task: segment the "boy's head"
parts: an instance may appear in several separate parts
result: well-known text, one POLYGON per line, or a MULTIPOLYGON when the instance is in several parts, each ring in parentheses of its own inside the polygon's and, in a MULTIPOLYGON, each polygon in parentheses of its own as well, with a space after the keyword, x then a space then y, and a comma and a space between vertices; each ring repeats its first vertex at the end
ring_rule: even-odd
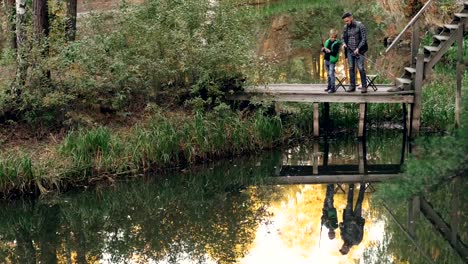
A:
POLYGON ((335 40, 337 39, 337 34, 338 34, 336 30, 335 29, 331 29, 329 34, 330 38, 330 39, 335 40))

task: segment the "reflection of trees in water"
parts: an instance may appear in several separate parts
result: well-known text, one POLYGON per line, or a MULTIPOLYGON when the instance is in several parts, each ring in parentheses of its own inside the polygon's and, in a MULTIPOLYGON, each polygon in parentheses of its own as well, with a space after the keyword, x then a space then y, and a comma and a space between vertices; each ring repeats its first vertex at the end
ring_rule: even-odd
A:
MULTIPOLYGON (((369 248, 365 254, 368 263, 389 263, 408 262, 412 264, 428 263, 428 257, 434 263, 457 264, 465 263, 450 245, 448 241, 444 239, 434 226, 421 214, 418 220, 415 221, 416 225, 414 240, 418 246, 415 245, 395 222, 385 211, 379 209, 378 213, 382 215, 386 218, 385 233, 385 238, 382 243, 376 244, 369 248)), ((467 181, 461 181, 454 187, 452 183, 439 186, 438 189, 427 193, 426 199, 431 203, 435 210, 439 213, 446 223, 451 224, 451 212, 452 195, 450 195, 457 187, 460 194, 466 193, 468 185, 467 181)), ((387 205, 395 216, 401 225, 407 228, 408 203, 405 201, 387 201, 387 205)), ((465 206, 459 206, 457 212, 459 219, 459 235, 462 241, 466 243, 468 236, 468 230, 467 226, 468 208, 465 206)), ((468 201, 467 195, 460 195, 459 205, 466 205, 468 201)), ((380 205, 375 208, 382 208, 380 205)))
MULTIPOLYGON (((400 163, 402 146, 403 143, 401 131, 391 131, 387 132, 383 131, 370 131, 366 141, 366 160, 368 164, 388 164, 392 163, 396 164, 400 163)), ((331 140, 327 142, 320 142, 319 147, 319 161, 322 162, 324 158, 323 156, 325 152, 325 144, 328 144, 328 151, 329 155, 328 160, 328 164, 344 164, 355 163, 358 158, 358 143, 354 135, 344 135, 347 137, 342 137, 339 141, 331 140)), ((297 146, 286 151, 283 158, 283 163, 290 165, 313 165, 314 149, 312 144, 305 144, 303 145, 297 146)))
POLYGON ((89 191, 62 199, 42 201, 36 203, 22 202, 7 205, 1 209, 8 217, 0 219, 0 259, 17 263, 36 263, 36 259, 44 263, 53 263, 70 261, 72 257, 80 263, 89 262, 96 262, 106 256, 113 262, 123 262, 132 258, 141 263, 146 263, 151 259, 156 261, 167 260, 175 263, 182 258, 188 258, 203 263, 207 258, 219 263, 230 263, 240 258, 246 253, 254 239, 257 226, 264 220, 267 213, 265 209, 265 191, 259 187, 245 187, 249 184, 270 175, 270 171, 277 162, 275 158, 256 165, 249 163, 234 167, 232 163, 225 167, 204 171, 204 174, 196 175, 175 176, 148 182, 124 183, 99 191, 89 191))

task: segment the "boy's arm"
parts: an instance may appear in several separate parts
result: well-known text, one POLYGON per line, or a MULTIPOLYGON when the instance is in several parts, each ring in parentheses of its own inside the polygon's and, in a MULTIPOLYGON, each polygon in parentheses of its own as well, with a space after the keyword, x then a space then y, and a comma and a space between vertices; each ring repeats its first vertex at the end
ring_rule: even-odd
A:
POLYGON ((340 52, 339 51, 341 44, 335 44, 332 49, 331 51, 331 55, 334 56, 338 56, 336 55, 340 52))

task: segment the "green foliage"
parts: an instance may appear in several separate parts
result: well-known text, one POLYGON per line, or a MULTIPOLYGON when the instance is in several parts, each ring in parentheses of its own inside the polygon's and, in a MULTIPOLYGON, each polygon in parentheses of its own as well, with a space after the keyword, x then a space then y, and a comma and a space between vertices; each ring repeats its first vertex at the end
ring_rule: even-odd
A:
MULTIPOLYGON (((60 15, 64 7, 57 3, 51 8, 55 15, 52 20, 50 38, 35 42, 29 34, 27 61, 30 70, 19 101, 0 100, 0 112, 15 109, 14 113, 29 123, 40 122, 63 122, 67 116, 59 113, 67 113, 72 105, 79 109, 95 105, 101 105, 116 111, 123 111, 132 105, 144 104, 148 101, 157 99, 157 92, 162 90, 175 91, 182 89, 193 88, 193 97, 200 96, 200 91, 207 92, 201 96, 212 107, 221 101, 216 100, 226 92, 240 87, 238 81, 250 68, 249 59, 251 55, 253 39, 250 34, 248 17, 241 13, 242 8, 226 3, 214 5, 209 1, 183 1, 151 0, 136 6, 122 5, 118 11, 102 13, 91 13, 83 18, 77 41, 68 43, 64 39, 64 17, 60 15), (46 57, 44 50, 48 51, 46 57)), ((4 48, 1 63, 5 65, 12 60, 12 52, 4 48)), ((3 72, 2 80, 12 80, 13 74, 3 72)), ((8 81, 0 90, 2 95, 9 89, 8 81)))
POLYGON ((2 242, 0 249, 0 259, 5 261, 16 260, 20 263, 26 263, 34 259, 47 263, 56 262, 58 256, 74 252, 77 260, 109 261, 105 253, 112 255, 112 262, 124 263, 132 260, 135 253, 139 254, 139 260, 145 262, 163 262, 170 258, 175 263, 191 260, 197 263, 206 263, 208 259, 221 263, 230 263, 243 257, 251 246, 258 227, 269 216, 266 207, 271 198, 261 186, 250 186, 264 181, 272 172, 273 165, 279 161, 279 155, 262 159, 245 159, 236 161, 234 167, 232 161, 212 166, 198 173, 189 173, 182 175, 168 175, 165 179, 153 174, 147 181, 124 182, 108 188, 69 194, 61 200, 54 197, 45 197, 34 202, 20 200, 0 205, 1 210, 5 215, 0 220, 0 235, 2 242), (34 247, 23 246, 34 241, 34 247), (43 252, 58 252, 48 256, 43 252))
MULTIPOLYGON (((468 151, 468 125, 467 127, 468 117, 462 114, 462 126, 449 135, 434 137, 424 137, 419 139, 416 143, 417 154, 412 156, 407 162, 403 178, 396 183, 388 184, 385 191, 381 193, 383 200, 394 200, 398 201, 408 199, 415 195, 423 195, 449 181, 454 177, 464 177, 468 170, 468 157, 466 154, 468 151)), ((467 100, 464 100, 465 106, 463 113, 467 112, 467 100)))

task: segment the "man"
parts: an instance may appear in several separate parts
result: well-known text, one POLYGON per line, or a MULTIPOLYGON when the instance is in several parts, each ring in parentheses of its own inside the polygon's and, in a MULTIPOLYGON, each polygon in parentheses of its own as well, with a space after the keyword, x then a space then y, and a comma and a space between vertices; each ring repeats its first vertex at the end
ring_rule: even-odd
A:
POLYGON ((345 24, 346 24, 343 31, 343 45, 344 51, 348 59, 349 72, 350 78, 350 87, 346 92, 354 92, 356 89, 356 71, 355 69, 356 63, 359 70, 362 83, 362 88, 361 92, 366 94, 367 90, 367 82, 365 69, 364 67, 365 53, 368 49, 367 40, 367 31, 364 25, 360 22, 354 20, 351 13, 347 12, 348 13, 343 14, 342 18, 345 24))
POLYGON ((341 44, 340 40, 337 40, 337 31, 333 29, 330 32, 330 37, 326 41, 324 45, 321 50, 324 54, 324 64, 327 71, 328 78, 327 79, 327 89, 324 90, 329 93, 333 93, 336 91, 335 84, 336 80, 335 79, 335 66, 338 61, 339 57, 339 52, 341 44))
POLYGON ((361 183, 358 197, 354 211, 353 210, 353 204, 354 184, 350 184, 349 187, 346 207, 343 212, 343 222, 340 223, 340 231, 341 237, 344 243, 339 251, 342 255, 346 255, 349 251, 352 246, 357 245, 362 241, 364 232, 364 228, 365 220, 362 216, 362 204, 364 197, 365 187, 365 183, 361 183))
POLYGON ((327 185, 326 196, 323 208, 322 210, 321 225, 325 225, 325 226, 328 230, 328 236, 330 240, 332 240, 336 237, 335 231, 338 227, 337 211, 334 207, 334 184, 329 184, 327 185))

